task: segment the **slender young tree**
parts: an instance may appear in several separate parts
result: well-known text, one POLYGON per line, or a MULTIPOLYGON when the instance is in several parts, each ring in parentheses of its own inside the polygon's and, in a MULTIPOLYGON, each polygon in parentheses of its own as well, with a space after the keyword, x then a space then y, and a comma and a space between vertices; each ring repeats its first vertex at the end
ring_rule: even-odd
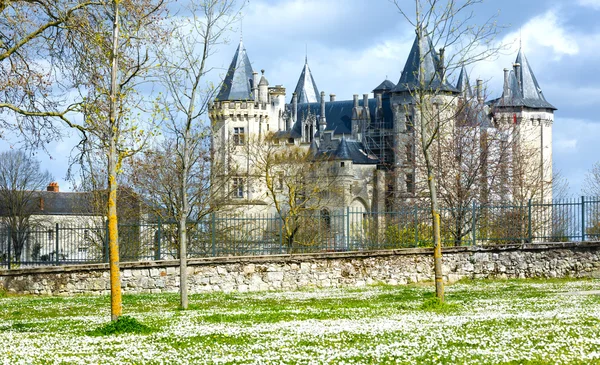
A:
POLYGON ((459 92, 447 87, 446 74, 460 65, 467 65, 491 57, 500 49, 493 43, 498 31, 493 17, 480 26, 473 24, 474 15, 472 7, 483 1, 479 0, 414 0, 414 11, 408 11, 409 7, 399 1, 394 1, 402 17, 415 29, 418 59, 415 74, 407 76, 411 83, 405 86, 413 101, 412 106, 406 106, 404 113, 414 115, 416 145, 418 145, 418 158, 422 158, 425 169, 423 176, 416 176, 426 181, 433 229, 434 253, 434 264, 436 295, 442 302, 444 298, 444 288, 442 266, 442 246, 440 232, 440 208, 438 191, 439 161, 439 140, 445 138, 455 122, 455 113, 459 92))
POLYGON ((182 10, 188 16, 171 24, 172 30, 167 48, 161 46, 157 50, 160 66, 158 70, 158 81, 165 90, 159 102, 165 118, 164 134, 171 142, 167 148, 171 154, 165 161, 172 161, 176 178, 176 200, 167 206, 172 209, 178 225, 180 265, 180 305, 182 309, 188 309, 187 266, 187 222, 194 207, 197 216, 203 216, 216 209, 217 205, 202 201, 207 197, 199 189, 214 191, 203 184, 209 181, 207 138, 210 130, 203 120, 207 114, 209 102, 214 97, 215 87, 209 82, 208 77, 213 70, 210 64, 210 59, 220 44, 226 41, 226 34, 230 27, 240 16, 240 9, 236 4, 237 0, 205 0, 197 2, 188 2, 182 10))

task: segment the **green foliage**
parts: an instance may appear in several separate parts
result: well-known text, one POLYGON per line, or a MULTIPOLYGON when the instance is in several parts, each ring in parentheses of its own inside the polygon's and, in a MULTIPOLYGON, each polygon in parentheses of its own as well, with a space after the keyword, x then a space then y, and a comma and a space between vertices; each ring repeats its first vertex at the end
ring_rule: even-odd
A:
MULTIPOLYGON (((402 226, 397 224, 387 226, 385 232, 385 239, 386 245, 392 248, 417 247, 432 247, 433 237, 433 227, 427 224, 419 223, 415 228, 414 224, 402 226)), ((451 237, 450 233, 442 230, 441 235, 442 241, 449 241, 451 237)))
POLYGON ((148 334, 152 332, 151 328, 139 322, 134 318, 129 316, 120 316, 117 321, 113 321, 105 325, 88 332, 89 335, 96 336, 104 336, 109 335, 129 333, 138 334, 148 334))
POLYGON ((485 229, 482 229, 480 233, 482 239, 486 239, 488 237, 492 239, 502 237, 500 240, 494 240, 494 243, 501 244, 506 244, 521 243, 522 240, 528 239, 529 235, 528 231, 529 227, 528 215, 525 208, 520 210, 500 211, 495 216, 488 218, 485 225, 485 229))
POLYGON ((455 303, 450 303, 441 301, 441 299, 437 297, 433 297, 426 299, 420 307, 420 309, 426 311, 430 311, 438 313, 445 313, 454 312, 460 310, 461 306, 455 303))
POLYGON ((600 221, 598 221, 592 226, 587 228, 586 231, 586 235, 589 236, 590 239, 598 239, 600 236, 600 221))

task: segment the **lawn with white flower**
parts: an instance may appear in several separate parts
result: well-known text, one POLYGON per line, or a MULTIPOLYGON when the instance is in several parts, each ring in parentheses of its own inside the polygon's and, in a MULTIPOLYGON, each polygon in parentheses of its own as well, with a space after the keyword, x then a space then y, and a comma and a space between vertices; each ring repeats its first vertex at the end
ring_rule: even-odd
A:
POLYGON ((191 310, 178 311, 178 295, 124 295, 124 312, 152 329, 146 334, 97 335, 92 330, 108 323, 110 301, 108 297, 79 296, 66 298, 0 295, 0 364, 393 364, 600 364, 600 296, 594 291, 600 288, 600 280, 511 280, 464 282, 447 287, 447 306, 435 306, 432 300, 433 285, 395 286, 375 286, 362 289, 316 289, 308 291, 234 294, 200 294, 191 296, 191 310))

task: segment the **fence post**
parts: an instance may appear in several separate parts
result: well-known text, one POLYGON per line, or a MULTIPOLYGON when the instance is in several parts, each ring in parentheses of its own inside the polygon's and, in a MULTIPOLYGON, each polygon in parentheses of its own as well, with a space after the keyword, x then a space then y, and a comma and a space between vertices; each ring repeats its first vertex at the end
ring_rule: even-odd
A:
POLYGON ((12 243, 11 228, 9 224, 8 226, 8 235, 7 239, 8 249, 8 270, 11 270, 11 249, 12 243))
POLYGON ((284 253, 283 246, 283 235, 284 229, 283 224, 283 220, 280 216, 279 218, 280 232, 280 253, 282 254, 284 253))
POLYGON ((55 238, 56 259, 56 265, 58 265, 60 264, 59 259, 59 225, 60 224, 56 223, 55 230, 56 231, 55 238))
POLYGON ((211 213, 211 243, 212 249, 211 247, 212 253, 212 257, 214 257, 216 256, 216 252, 215 241, 216 240, 215 233, 216 228, 215 221, 215 212, 211 213))
POLYGON ((161 232, 162 226, 161 218, 162 217, 158 216, 158 220, 157 239, 157 244, 155 256, 155 260, 160 260, 161 258, 161 246, 162 234, 162 230, 161 232))
POLYGON ((531 197, 528 201, 528 243, 532 243, 532 204, 531 197))
POLYGON ((476 203, 474 200, 472 203, 472 246, 475 246, 476 244, 476 203))
POLYGON ((346 250, 350 250, 350 207, 348 206, 346 210, 346 250))
MULTIPOLYGON (((414 247, 418 247, 419 243, 419 237, 418 212, 418 208, 415 204, 414 209, 414 228, 415 234, 414 238, 415 240, 414 244, 414 247)), ((398 229, 400 232, 400 223, 398 223, 398 229)), ((400 242, 400 247, 402 247, 403 242, 400 242)))
POLYGON ((581 198, 581 233, 582 241, 585 241, 586 237, 585 228, 585 198, 583 195, 581 198))

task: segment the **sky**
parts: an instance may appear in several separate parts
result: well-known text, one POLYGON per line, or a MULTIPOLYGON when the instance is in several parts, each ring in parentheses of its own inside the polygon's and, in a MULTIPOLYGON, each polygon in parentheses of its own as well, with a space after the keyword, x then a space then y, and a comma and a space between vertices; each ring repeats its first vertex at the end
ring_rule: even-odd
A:
MULTIPOLYGON (((224 75, 238 45, 241 36, 254 71, 264 70, 270 85, 283 85, 290 96, 296 85, 306 57, 319 91, 336 94, 338 100, 351 99, 352 95, 370 92, 386 78, 397 83, 414 39, 414 30, 401 15, 392 1, 384 0, 249 0, 243 10, 243 22, 234 25, 228 37, 229 42, 218 49, 211 61, 217 70, 211 77, 216 81, 224 75)), ((494 99, 502 94, 503 68, 511 68, 520 44, 547 100, 556 107, 553 131, 553 155, 554 169, 567 179, 571 196, 581 195, 585 174, 600 158, 600 116, 595 105, 600 101, 600 73, 597 66, 600 62, 600 24, 595 21, 600 15, 600 0, 488 0, 471 8, 477 22, 483 22, 495 14, 497 23, 502 26, 498 40, 508 46, 498 57, 466 67, 473 84, 476 78, 484 79, 487 94, 494 99)), ((36 156, 53 175, 63 191, 70 189, 71 183, 65 181, 69 154, 77 139, 72 136, 48 144, 47 152, 39 151, 36 156)), ((19 147, 14 140, 0 141, 0 151, 19 147)), ((414 8, 411 0, 397 0, 410 11, 414 8)))

